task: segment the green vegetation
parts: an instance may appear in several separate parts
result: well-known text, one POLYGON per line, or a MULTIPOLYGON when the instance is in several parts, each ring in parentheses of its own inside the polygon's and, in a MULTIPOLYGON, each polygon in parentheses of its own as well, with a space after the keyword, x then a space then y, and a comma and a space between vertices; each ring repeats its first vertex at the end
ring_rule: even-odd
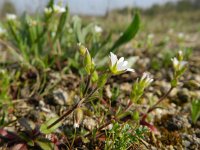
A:
POLYGON ((114 149, 120 150, 131 149, 186 149, 190 147, 198 150, 199 122, 199 95, 200 82, 199 73, 199 54, 200 45, 198 41, 200 34, 199 17, 192 13, 200 14, 200 10, 185 8, 186 1, 182 2, 181 6, 174 5, 158 6, 145 11, 141 10, 136 13, 129 10, 114 11, 105 18, 96 18, 95 23, 88 17, 70 16, 68 9, 57 5, 51 0, 41 16, 33 16, 25 15, 18 17, 13 14, 8 14, 6 20, 0 23, 0 77, 0 144, 3 148, 20 149, 101 149, 109 150, 114 149), (173 9, 177 7, 181 9, 181 16, 173 9), (158 14, 162 10, 168 10, 158 14))

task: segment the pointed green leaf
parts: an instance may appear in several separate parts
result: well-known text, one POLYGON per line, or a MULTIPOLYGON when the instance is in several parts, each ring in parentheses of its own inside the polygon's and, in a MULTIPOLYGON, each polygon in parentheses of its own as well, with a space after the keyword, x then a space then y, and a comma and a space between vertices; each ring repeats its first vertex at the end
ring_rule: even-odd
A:
POLYGON ((55 118, 52 118, 47 121, 41 125, 40 130, 41 132, 45 134, 49 134, 53 132, 60 126, 61 126, 61 122, 60 122, 56 124, 50 128, 48 130, 48 126, 50 125, 58 119, 58 117, 53 117, 55 118))
POLYGON ((193 100, 191 106, 191 111, 192 119, 193 123, 197 123, 196 122, 200 116, 200 101, 198 98, 197 100, 193 100))
POLYGON ((35 141, 37 144, 38 145, 44 150, 54 150, 54 144, 49 141, 50 140, 42 139, 38 139, 35 141))
POLYGON ((132 39, 134 38, 138 31, 139 30, 140 22, 139 14, 137 13, 136 13, 133 18, 132 22, 131 23, 125 31, 114 44, 110 50, 110 51, 115 52, 117 48, 124 44, 128 42, 132 39))

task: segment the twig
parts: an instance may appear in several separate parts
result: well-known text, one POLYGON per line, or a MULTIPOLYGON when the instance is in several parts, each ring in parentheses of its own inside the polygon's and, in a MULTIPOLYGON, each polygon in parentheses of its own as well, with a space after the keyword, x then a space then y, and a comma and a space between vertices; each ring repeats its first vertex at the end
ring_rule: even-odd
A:
MULTIPOLYGON (((102 129, 106 127, 112 123, 112 120, 109 120, 108 122, 104 124, 100 127, 97 129, 97 132, 102 130, 102 129)), ((87 137, 92 135, 92 132, 91 132, 86 135, 84 136, 87 137)))
POLYGON ((149 113, 154 110, 157 106, 159 104, 168 96, 173 89, 173 87, 171 87, 165 95, 160 98, 157 102, 158 103, 155 103, 152 107, 151 106, 147 112, 148 113, 149 113))
POLYGON ((49 129, 55 125, 59 122, 61 121, 70 114, 77 108, 87 99, 93 95, 98 89, 97 87, 85 98, 83 98, 76 104, 70 109, 59 118, 54 122, 47 127, 47 129, 49 129))
POLYGON ((148 114, 153 111, 153 110, 157 108, 157 104, 158 106, 170 93, 173 89, 175 87, 171 87, 166 94, 161 97, 153 106, 148 109, 147 113, 144 114, 141 120, 142 121, 144 121, 147 116, 147 114, 148 114))

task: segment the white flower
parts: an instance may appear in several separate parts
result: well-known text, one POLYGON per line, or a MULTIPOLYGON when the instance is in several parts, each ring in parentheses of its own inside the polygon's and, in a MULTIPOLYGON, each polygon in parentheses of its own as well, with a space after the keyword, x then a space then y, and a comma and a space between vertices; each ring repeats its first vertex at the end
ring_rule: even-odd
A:
POLYGON ((154 82, 153 81, 153 78, 151 77, 149 73, 145 72, 144 72, 141 78, 141 81, 144 82, 144 86, 146 87, 150 85, 150 83, 154 82))
POLYGON ((60 14, 58 13, 62 13, 66 12, 66 9, 65 8, 58 5, 53 5, 53 9, 49 7, 50 8, 45 8, 44 11, 46 14, 49 14, 53 12, 54 10, 54 12, 60 14))
POLYGON ((52 9, 50 8, 45 8, 44 10, 45 14, 49 14, 52 13, 52 9))
POLYGON ((181 61, 180 64, 179 68, 180 66, 180 70, 181 69, 185 67, 188 62, 186 61, 181 61))
POLYGON ((58 5, 54 5, 53 7, 54 11, 58 13, 62 13, 66 12, 66 9, 65 8, 58 5))
POLYGON ((179 70, 183 69, 187 63, 187 61, 180 61, 175 57, 171 59, 173 64, 174 69, 178 71, 179 70))
POLYGON ((6 14, 6 19, 9 20, 16 20, 17 16, 14 14, 6 14))
POLYGON ((103 31, 101 27, 96 25, 95 26, 94 28, 96 33, 101 33, 103 31))
POLYGON ((176 68, 178 68, 179 62, 177 58, 175 57, 171 59, 172 63, 173 63, 173 67, 176 68))
POLYGON ((122 73, 126 71, 134 72, 134 69, 129 68, 128 66, 128 62, 126 61, 124 61, 124 57, 122 57, 118 60, 117 56, 111 52, 110 53, 110 57, 109 55, 111 62, 111 64, 110 69, 113 74, 118 74, 122 73))

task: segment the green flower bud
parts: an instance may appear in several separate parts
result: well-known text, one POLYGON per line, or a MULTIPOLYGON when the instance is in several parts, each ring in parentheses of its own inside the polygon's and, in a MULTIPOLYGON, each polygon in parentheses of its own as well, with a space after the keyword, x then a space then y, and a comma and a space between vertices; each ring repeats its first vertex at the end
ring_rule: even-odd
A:
POLYGON ((183 60, 183 53, 180 49, 180 51, 178 51, 178 60, 181 61, 183 60))
POLYGON ((88 74, 91 74, 94 70, 95 65, 93 60, 92 59, 90 54, 88 50, 86 50, 86 54, 84 60, 85 69, 88 74))
POLYGON ((132 116, 134 120, 139 121, 140 118, 139 113, 140 112, 136 111, 132 113, 134 114, 132 116))
POLYGON ((98 75, 97 71, 94 71, 92 74, 92 82, 94 82, 98 81, 98 75))
POLYGON ((81 43, 78 44, 79 48, 79 51, 82 56, 84 56, 86 54, 87 48, 82 45, 81 44, 81 43))

